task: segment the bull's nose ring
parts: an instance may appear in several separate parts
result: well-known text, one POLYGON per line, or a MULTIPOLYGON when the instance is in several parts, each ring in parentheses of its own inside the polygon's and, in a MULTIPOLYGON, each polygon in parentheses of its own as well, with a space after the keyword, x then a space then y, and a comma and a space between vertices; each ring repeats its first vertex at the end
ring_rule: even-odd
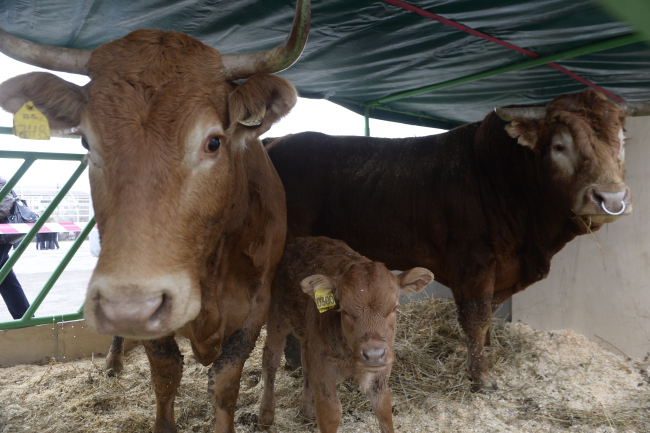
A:
POLYGON ((601 206, 602 208, 607 214, 615 216, 620 215, 625 211, 626 207, 626 205, 624 201, 622 203, 622 209, 618 212, 612 212, 607 209, 604 203, 604 201, 601 201, 601 206))

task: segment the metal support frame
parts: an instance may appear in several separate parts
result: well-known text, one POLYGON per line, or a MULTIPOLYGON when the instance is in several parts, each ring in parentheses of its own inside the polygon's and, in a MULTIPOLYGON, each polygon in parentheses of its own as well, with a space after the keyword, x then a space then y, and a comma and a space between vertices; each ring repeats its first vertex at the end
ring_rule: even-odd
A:
MULTIPOLYGON (((36 159, 68 161, 80 161, 80 164, 67 182, 59 191, 53 200, 23 239, 15 251, 0 270, 0 282, 4 279, 27 248, 29 244, 87 167, 86 155, 80 154, 63 154, 35 152, 0 151, 0 158, 11 158, 24 159, 25 161, 19 169, 0 192, 0 203, 16 184, 36 159)), ((32 317, 37 310, 72 258, 95 225, 95 221, 93 216, 62 260, 21 319, 5 322, 0 322, 0 330, 18 328, 42 324, 83 319, 83 304, 76 313, 36 318, 32 317)))

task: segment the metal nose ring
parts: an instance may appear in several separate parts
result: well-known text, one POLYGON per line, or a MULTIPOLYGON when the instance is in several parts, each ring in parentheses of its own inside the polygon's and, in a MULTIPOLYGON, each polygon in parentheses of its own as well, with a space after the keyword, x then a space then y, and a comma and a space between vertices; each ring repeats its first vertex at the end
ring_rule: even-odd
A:
POLYGON ((601 206, 602 208, 607 214, 615 216, 620 215, 625 211, 626 207, 626 205, 624 201, 622 203, 622 209, 618 212, 612 212, 607 209, 604 203, 604 201, 601 201, 601 206))

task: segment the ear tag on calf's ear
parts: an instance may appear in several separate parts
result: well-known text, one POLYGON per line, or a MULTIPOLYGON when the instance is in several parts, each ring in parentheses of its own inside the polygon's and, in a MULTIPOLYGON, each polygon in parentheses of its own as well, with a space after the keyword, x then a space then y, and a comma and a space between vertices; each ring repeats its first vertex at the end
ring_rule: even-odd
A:
POLYGON ((34 105, 32 101, 28 101, 14 114, 13 131, 14 135, 25 139, 48 140, 50 139, 50 129, 48 120, 34 105))
POLYGON ((329 289, 322 286, 316 288, 314 294, 314 298, 318 309, 320 313, 322 313, 335 307, 336 303, 333 293, 329 289))

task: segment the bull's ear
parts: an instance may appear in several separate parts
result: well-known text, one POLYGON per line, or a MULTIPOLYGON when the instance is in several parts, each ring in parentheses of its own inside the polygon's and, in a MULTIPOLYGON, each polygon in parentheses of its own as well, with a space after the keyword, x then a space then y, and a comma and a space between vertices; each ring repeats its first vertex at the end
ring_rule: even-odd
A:
POLYGON ((427 269, 419 267, 403 272, 397 276, 400 287, 405 294, 410 295, 417 293, 424 289, 429 284, 434 280, 434 274, 427 269))
POLYGON ((321 287, 333 293, 336 298, 336 293, 335 282, 327 276, 317 274, 307 277, 302 280, 300 284, 303 292, 314 298, 316 289, 321 287))
POLYGON ((253 76, 237 87, 229 96, 229 114, 231 127, 238 124, 243 128, 249 128, 257 137, 266 132, 276 122, 290 111, 296 103, 297 93, 292 84, 280 77, 264 74, 259 74, 253 76))
POLYGON ((515 120, 504 127, 511 138, 517 138, 519 144, 530 148, 535 149, 537 143, 539 127, 537 121, 527 120, 515 120))
POLYGON ((0 85, 0 107, 9 112, 16 113, 26 101, 32 101, 37 109, 46 116, 52 130, 62 130, 77 127, 80 122, 82 113, 87 101, 85 93, 82 87, 64 80, 50 73, 34 72, 11 78, 0 85))

